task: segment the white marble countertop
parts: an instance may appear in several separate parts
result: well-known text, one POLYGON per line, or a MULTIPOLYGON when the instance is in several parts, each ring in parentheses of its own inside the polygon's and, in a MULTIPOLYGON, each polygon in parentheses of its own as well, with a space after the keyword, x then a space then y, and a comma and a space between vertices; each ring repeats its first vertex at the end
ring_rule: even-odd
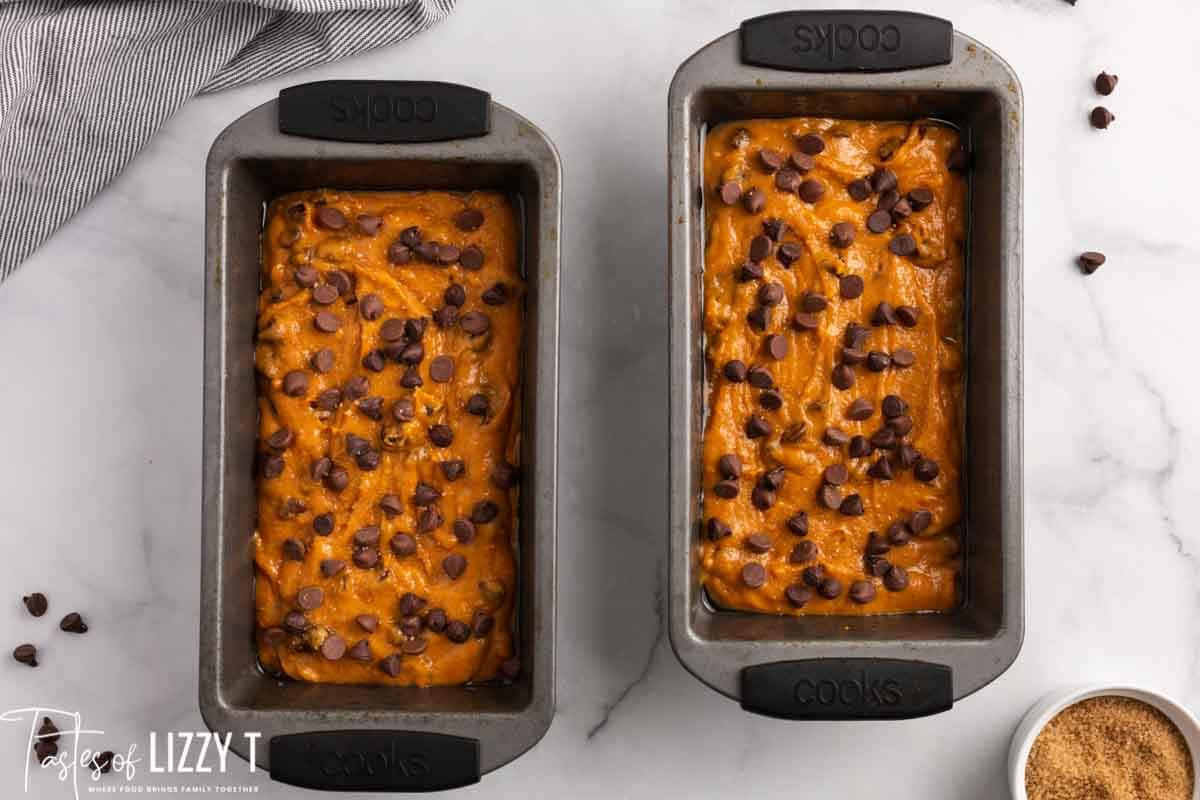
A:
MULTIPOLYGON (((1025 338, 1027 633, 1020 659, 998 681, 940 716, 901 723, 795 724, 753 717, 692 679, 675 660, 660 625, 666 524, 666 93, 673 71, 690 53, 747 17, 788 5, 776 1, 463 2, 447 22, 403 45, 189 103, 114 183, 0 287, 0 432, 0 537, 8 554, 0 614, 0 710, 38 704, 78 710, 112 742, 144 741, 148 730, 205 730, 196 704, 201 413, 203 162, 212 140, 228 122, 292 82, 333 77, 432 78, 478 85, 540 125, 558 145, 564 165, 558 715, 536 749, 461 794, 478 797, 801 796, 941 798, 1005 798, 1004 759, 1009 735, 1026 707, 1053 686, 1090 681, 1129 681, 1164 690, 1194 708, 1200 703, 1198 517, 1186 496, 1200 475, 1200 424, 1193 415, 1200 384, 1187 367, 1187 326, 1197 312, 1200 211, 1190 179, 1200 124, 1190 81, 1200 70, 1194 35, 1200 16, 1192 0, 1079 0, 939 0, 904 3, 857 0, 849 6, 907 6, 944 16, 1003 55, 1022 78, 1025 97, 1025 338), (1106 133, 1089 130, 1090 80, 1102 68, 1120 74, 1120 87, 1105 101, 1118 118, 1106 133), (84 611, 94 630, 81 639, 50 635, 55 620, 72 608, 84 611), (28 639, 42 643, 44 665, 30 671, 9 659, 6 649, 28 639), (51 595, 51 615, 34 624, 18 599, 34 589, 51 595), (1083 248, 1106 251, 1109 263, 1086 279, 1072 265, 1083 248)), ((24 730, 0 725, 0 796, 18 797, 24 730)), ((223 779, 273 798, 305 794, 251 774, 239 760, 223 779)), ((36 775, 30 796, 68 797, 47 775, 36 775)), ((157 783, 218 783, 177 775, 157 783)))

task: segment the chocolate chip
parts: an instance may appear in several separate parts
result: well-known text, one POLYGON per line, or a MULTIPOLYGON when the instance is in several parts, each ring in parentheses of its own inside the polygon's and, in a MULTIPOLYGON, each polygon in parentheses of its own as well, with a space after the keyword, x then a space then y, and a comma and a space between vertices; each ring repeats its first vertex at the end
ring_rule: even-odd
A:
POLYGON ((48 599, 43 593, 35 592, 28 595, 23 596, 23 602, 29 614, 35 617, 40 617, 45 614, 48 609, 48 599))
POLYGON ((849 478, 849 472, 844 464, 831 464, 824 469, 823 476, 824 481, 832 485, 839 486, 847 482, 849 478))
POLYGON ((397 360, 401 363, 412 365, 419 364, 424 358, 424 348, 422 343, 418 342, 412 342, 403 346, 398 355, 397 360))
MULTIPOLYGON (((877 200, 876 206, 876 210, 888 212, 892 211, 899 201, 900 197, 899 192, 894 188, 882 192, 877 200)), ((889 225, 892 217, 889 213, 889 225)))
POLYGON ((862 516, 865 512, 863 501, 859 494, 850 494, 843 499, 838 509, 840 513, 846 516, 862 516))
POLYGON ((723 366, 723 374, 726 379, 733 383, 741 383, 745 381, 747 377, 747 367, 745 363, 739 360, 730 360, 723 366))
POLYGON ((864 363, 867 359, 867 353, 860 349, 853 348, 848 346, 841 349, 840 356, 841 365, 856 366, 864 363))
POLYGON ((871 531, 868 536, 867 543, 865 547, 865 551, 867 555, 879 556, 885 554, 890 551, 891 547, 883 536, 878 531, 871 531))
POLYGON ((870 214, 867 219, 866 225, 869 231, 877 234, 882 233, 892 226, 892 216, 888 211, 878 210, 870 214))
POLYGON ((915 465, 919 458, 919 454, 913 446, 906 444, 902 444, 897 450, 897 462, 900 467, 904 469, 908 469, 915 465))
POLYGON ((354 279, 346 272, 342 270, 334 270, 327 274, 326 280, 338 293, 342 297, 350 298, 353 294, 354 288, 354 279))
POLYGON ((802 153, 813 156, 817 155, 824 151, 825 147, 824 141, 819 135, 812 133, 801 135, 796 142, 798 150, 802 153))
POLYGON ((384 673, 390 677, 395 677, 399 676, 402 670, 402 663, 400 655, 393 653, 380 660, 379 667, 384 673))
POLYGON ((897 437, 902 437, 908 435, 911 431, 914 424, 912 418, 906 415, 902 415, 888 420, 887 424, 890 429, 895 432, 897 437))
POLYGON ((320 563, 321 574, 325 577, 332 577, 342 572, 346 566, 346 561, 339 559, 323 559, 320 563))
POLYGON ((741 198, 741 188, 736 182, 730 181, 718 185, 717 192, 723 203, 727 205, 733 205, 741 198))
POLYGON ((458 228, 463 231, 473 231, 481 227, 484 221, 484 215, 480 210, 472 208, 462 210, 458 213, 455 219, 455 223, 458 228))
POLYGON ((738 274, 738 278, 740 282, 748 282, 761 279, 764 274, 764 269, 762 265, 751 261, 747 261, 741 267, 738 274))
POLYGON ((916 358, 915 354, 910 350, 904 348, 900 348, 893 351, 890 357, 892 366, 900 368, 905 368, 910 367, 915 364, 916 358))
POLYGON ((356 566, 360 568, 367 569, 373 568, 378 564, 379 558, 379 554, 377 549, 372 547, 357 549, 353 554, 352 559, 356 566))
POLYGON ((775 242, 779 242, 787 229, 787 223, 778 218, 768 218, 763 221, 762 225, 763 233, 775 242))
POLYGON ((891 480, 894 476, 891 464, 886 456, 882 456, 874 462, 868 470, 867 474, 871 477, 882 480, 891 480))
POLYGON ((809 588, 799 583, 795 583, 790 585, 785 589, 784 596, 794 607, 801 608, 811 601, 814 595, 813 591, 809 588))
POLYGON ((476 503, 473 507, 470 517, 471 521, 477 525, 487 524, 495 520, 499 513, 499 508, 497 504, 490 500, 485 500, 476 503))
POLYGON ((823 196, 825 192, 825 188, 822 183, 814 179, 805 179, 799 186, 797 191, 801 199, 805 202, 812 204, 818 202, 823 196))
POLYGON ((893 394, 889 394, 884 397, 881 404, 881 409, 884 416, 890 419, 897 417, 905 413, 908 407, 907 403, 897 395, 893 394))
POLYGON ((933 203, 934 199, 934 195, 932 191, 925 187, 917 187, 908 192, 907 199, 913 211, 921 211, 933 203))
POLYGON ((476 611, 472 618, 471 627, 471 633, 476 638, 484 638, 490 633, 494 626, 494 617, 482 611, 476 611))
POLYGON ((63 617, 59 625, 60 629, 66 632, 77 634, 83 634, 88 631, 88 627, 82 617, 78 612, 70 612, 63 617))
POLYGON ((402 265, 411 262, 411 248, 400 241, 395 241, 388 247, 387 256, 389 262, 394 265, 402 265))
POLYGON ((468 400, 466 406, 468 413, 474 416, 486 417, 489 413, 490 409, 488 398, 482 394, 474 394, 468 400))
POLYGON ((749 258, 751 262, 760 262, 767 258, 772 252, 772 242, 767 236, 761 234, 754 236, 751 241, 749 251, 749 258))
POLYGON ((320 652, 325 659, 332 661, 336 661, 340 659, 345 655, 347 647, 345 640, 335 634, 331 634, 325 638, 320 647, 320 652))
POLYGON ((381 298, 376 294, 372 293, 368 293, 361 298, 358 305, 361 316, 366 320, 374 320, 379 318, 385 310, 384 304, 381 298))
POLYGON ((39 741, 53 743, 57 743, 60 738, 60 730, 48 716, 44 716, 42 723, 37 730, 37 737, 39 741))
POLYGON ((883 577, 883 581, 886 588, 890 591, 896 592, 904 590, 908 585, 909 581, 907 572, 901 565, 891 565, 883 577))
POLYGON ((450 482, 456 481, 466 473, 466 466, 464 461, 460 459, 441 461, 439 466, 444 478, 450 482))
POLYGON ((821 582, 826 579, 826 571, 823 565, 819 564, 815 564, 805 568, 802 572, 801 577, 804 584, 814 587, 819 586, 821 582))
POLYGON ((509 299, 509 287, 502 282, 498 282, 483 292, 481 296, 482 301, 486 304, 495 306, 502 305, 509 299))
POLYGON ((507 490, 516 487, 520 482, 520 469, 516 466, 506 461, 499 461, 494 465, 490 474, 490 479, 493 485, 503 490, 507 490))
POLYGON ((906 198, 900 198, 891 209, 891 215, 894 222, 899 222, 909 217, 913 212, 912 206, 906 198))
POLYGON ((863 279, 857 275, 845 275, 839 277, 839 294, 844 299, 855 299, 862 295, 865 287, 863 279))
POLYGON ((890 524, 887 530, 887 537, 889 542, 894 546, 902 546, 906 544, 911 540, 913 533, 906 523, 902 521, 898 521, 890 524))
POLYGON ((772 149, 764 148, 759 151, 759 159, 763 168, 770 173, 775 172, 781 168, 784 162, 784 155, 778 151, 772 149))
POLYGON ((767 369, 759 365, 755 365, 749 369, 747 376, 748 382, 756 388, 763 389, 769 389, 774 387, 773 377, 767 369))
POLYGON ((32 644, 25 643, 17 646, 13 652, 13 658, 18 662, 26 665, 30 667, 37 667, 38 663, 36 658, 37 654, 36 647, 32 644))
POLYGON ((787 337, 781 334, 767 336, 765 343, 765 348, 770 357, 778 361, 785 359, 788 353, 789 347, 787 337))
POLYGON ((918 535, 928 529, 932 521, 932 513, 924 509, 918 509, 911 514, 908 524, 913 533, 918 535))
POLYGON ((850 440, 850 435, 838 428, 830 426, 826 428, 821 441, 830 446, 839 447, 847 444, 850 440))
POLYGON ((453 441, 453 431, 449 426, 442 424, 435 424, 428 429, 428 437, 430 442, 437 447, 442 448, 449 447, 453 441))
POLYGON ((778 247, 776 253, 777 260, 785 267, 789 267, 795 262, 801 258, 803 254, 803 248, 801 244, 797 242, 785 242, 778 247))
POLYGON ((855 382, 855 374, 853 369, 849 366, 843 363, 834 367, 831 374, 831 382, 838 390, 846 390, 852 387, 855 382))
POLYGON ((876 590, 873 583, 864 580, 860 580, 851 584, 848 594, 849 598, 854 602, 861 605, 871 602, 876 597, 876 590))
POLYGON ((410 366, 405 371, 401 377, 400 384, 403 388, 414 389, 423 385, 423 381, 420 376, 418 369, 414 366, 410 366))
POLYGON ((862 178, 858 178, 847 184, 847 191, 852 200, 856 202, 860 202, 866 199, 871 193, 871 188, 867 180, 862 178))
POLYGON ((330 230, 340 230, 346 226, 347 220, 344 214, 339 210, 330 206, 325 205, 321 205, 316 207, 314 215, 314 221, 317 226, 323 228, 330 230))
POLYGON ((872 315, 872 324, 878 326, 889 325, 893 325, 897 323, 897 319, 896 312, 891 305, 884 301, 879 303, 872 315))
POLYGON ((713 488, 714 495, 722 499, 733 499, 737 497, 739 493, 739 487, 736 481, 732 480, 723 480, 716 483, 713 488))
POLYGON ((1092 127, 1096 129, 1107 129, 1115 119, 1115 116, 1106 108, 1102 106, 1098 106, 1090 112, 1089 119, 1092 127))
POLYGON ((732 534, 731 527, 716 517, 711 517, 707 522, 705 526, 705 532, 710 541, 718 541, 732 534))
POLYGON ((815 160, 811 155, 801 152, 795 152, 791 154, 790 160, 795 169, 802 174, 806 174, 814 168, 815 164, 815 160))
POLYGON ((297 594, 297 603, 298 607, 306 611, 314 610, 322 606, 324 597, 323 591, 320 587, 314 586, 308 586, 300 589, 297 594))
POLYGON ((751 499, 754 507, 761 511, 766 511, 773 507, 777 501, 777 496, 775 492, 770 489, 760 485, 755 487, 752 491, 751 499))
POLYGON ((446 637, 452 642, 458 644, 466 642, 470 637, 470 629, 466 623, 458 620, 451 620, 446 623, 445 630, 446 637))
POLYGON ((918 324, 919 318, 919 312, 917 308, 909 305, 901 305, 895 309, 895 315, 898 322, 905 327, 914 327, 918 324))
POLYGON ((855 435, 850 441, 848 449, 848 455, 853 458, 860 458, 869 455, 872 449, 868 440, 863 435, 855 435))
POLYGON ((457 580, 465 571, 467 565, 467 561, 465 557, 458 553, 451 553, 442 560, 442 568, 446 575, 452 580, 457 580))
POLYGON ((351 659, 362 662, 369 662, 372 658, 368 640, 362 639, 357 642, 349 649, 348 654, 351 659))
POLYGON ((821 504, 827 509, 834 510, 840 508, 843 499, 842 494, 840 489, 830 484, 825 484, 818 490, 818 498, 821 504))
POLYGON ((791 324, 793 329, 802 332, 816 330, 819 326, 819 320, 816 315, 808 312, 798 311, 793 315, 791 324))
POLYGON ((307 392, 309 385, 309 376, 307 372, 300 370, 294 370, 287 373, 282 380, 282 390, 286 396, 297 397, 302 396, 307 392))
POLYGON ((385 366, 385 358, 382 352, 376 349, 369 352, 364 356, 361 363, 365 369, 377 373, 382 371, 385 366))
POLYGON ((760 213, 765 206, 766 200, 765 194, 759 188, 753 187, 746 192, 742 198, 742 202, 743 206, 747 212, 754 214, 760 213))
POLYGON ((1105 255, 1096 251, 1087 251, 1082 253, 1078 257, 1077 262, 1082 272, 1088 275, 1092 274, 1101 266, 1105 263, 1106 259, 1105 255))
POLYGON ((303 613, 298 611, 290 611, 284 616, 283 623, 283 627, 288 631, 295 634, 302 633, 311 628, 311 623, 303 613))
POLYGON ((769 552, 772 548, 772 542, 770 537, 762 533, 756 533, 746 537, 745 544, 748 550, 757 554, 764 554, 769 552))
POLYGON ((910 234, 899 234, 891 239, 888 246, 889 251, 898 256, 906 257, 916 253, 917 247, 915 239, 910 234))
POLYGON ((874 412, 874 407, 872 402, 866 398, 857 398, 848 405, 845 411, 845 416, 849 419, 856 421, 862 421, 870 418, 874 412))
POLYGON ((842 582, 831 576, 822 580, 817 588, 818 593, 823 597, 827 599, 836 599, 842 592, 842 582))
POLYGON ((415 488, 412 500, 414 505, 418 507, 423 507, 428 506, 440 499, 442 495, 438 489, 423 482, 418 482, 415 488))
POLYGON ((785 524, 788 530, 794 535, 803 537, 809 533, 807 512, 801 511, 788 518, 785 524))
POLYGON ((872 190, 876 193, 883 193, 897 188, 898 181, 896 174, 889 169, 882 167, 877 167, 869 178, 872 190))
POLYGON ((913 475, 919 480, 925 482, 930 482, 936 479, 940 471, 938 464, 933 460, 926 458, 922 458, 913 466, 913 475))
POLYGON ((293 279, 300 288, 306 289, 310 289, 314 287, 319 277, 319 273, 313 267, 305 265, 297 268, 293 274, 293 279))
POLYGON ((407 592, 400 597, 398 608, 399 612, 402 617, 406 617, 413 616, 419 613, 426 607, 427 603, 426 599, 412 592, 407 592))
POLYGON ((831 245, 837 248, 842 249, 849 247, 855 240, 855 229, 852 223, 846 222, 838 222, 832 228, 830 234, 830 241, 831 245))
POLYGON ((323 391, 319 394, 313 404, 318 410, 329 411, 335 410, 341 405, 343 397, 342 391, 335 387, 323 391))
POLYGON ((781 191, 788 193, 795 192, 798 188, 802 180, 801 174, 796 170, 789 167, 778 170, 775 176, 775 187, 781 191))
POLYGON ((362 399, 358 402, 357 407, 363 415, 375 421, 380 421, 382 418, 382 410, 384 398, 379 396, 373 396, 362 399))
POLYGON ((1095 89, 1097 93, 1106 96, 1111 95, 1118 83, 1118 76, 1106 72, 1102 72, 1095 78, 1095 89))
POLYGON ((887 559, 880 556, 869 555, 864 558, 864 569, 867 574, 876 577, 882 577, 887 571, 891 565, 887 559))
POLYGON ((454 371, 454 361, 450 356, 444 355, 439 355, 430 361, 429 370, 430 377, 434 382, 441 383, 448 383, 453 379, 454 371))
POLYGON ((783 396, 778 390, 772 389, 761 391, 759 398, 759 405, 766 410, 775 411, 783 407, 783 396))
POLYGON ((747 323, 751 329, 759 333, 765 332, 770 323, 770 311, 768 307, 762 306, 757 306, 747 313, 747 323))
POLYGON ((815 542, 809 539, 805 539, 794 546, 789 556, 789 562, 792 564, 801 564, 813 561, 818 557, 818 547, 815 542))
POLYGON ((886 353, 879 351, 872 351, 868 354, 866 362, 869 370, 876 372, 881 372, 887 368, 891 362, 890 356, 886 353))
POLYGON ((459 325, 463 331, 472 336, 480 335, 487 332, 490 327, 490 319, 483 312, 471 311, 462 315, 459 321, 459 325))
POLYGON ((741 577, 743 584, 749 588, 759 588, 766 583, 767 575, 765 568, 760 564, 756 562, 751 562, 744 565, 741 571, 741 577))
POLYGON ((718 461, 717 468, 718 472, 723 478, 733 480, 741 477, 743 473, 743 466, 739 457, 734 453, 722 455, 718 461))
POLYGON ((378 544, 381 535, 381 531, 379 527, 375 525, 362 526, 354 532, 353 539, 354 545, 359 547, 374 546, 378 544))
POLYGON ((745 426, 745 433, 748 438, 754 439, 770 435, 772 427, 768 421, 759 415, 751 415, 745 426))

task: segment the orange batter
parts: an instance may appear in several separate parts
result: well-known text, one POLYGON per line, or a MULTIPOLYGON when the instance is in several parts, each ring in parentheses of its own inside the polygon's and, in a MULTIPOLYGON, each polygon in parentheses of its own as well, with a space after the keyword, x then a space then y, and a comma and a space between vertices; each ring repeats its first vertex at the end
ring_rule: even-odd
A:
POLYGON ((703 581, 713 600, 722 607, 780 614, 863 614, 948 610, 958 601, 964 273, 966 181, 958 171, 966 164, 956 131, 931 121, 877 122, 797 118, 733 122, 716 126, 707 137, 705 155, 707 236, 704 319, 710 386, 704 453, 703 581))
POLYGON ((520 277, 518 228, 510 202, 499 193, 318 191, 291 193, 270 204, 264 237, 256 355, 260 395, 258 522, 255 545, 258 646, 263 666, 304 681, 430 686, 513 677, 518 670, 510 628, 515 588, 514 554, 520 421, 519 390, 523 284, 520 277))

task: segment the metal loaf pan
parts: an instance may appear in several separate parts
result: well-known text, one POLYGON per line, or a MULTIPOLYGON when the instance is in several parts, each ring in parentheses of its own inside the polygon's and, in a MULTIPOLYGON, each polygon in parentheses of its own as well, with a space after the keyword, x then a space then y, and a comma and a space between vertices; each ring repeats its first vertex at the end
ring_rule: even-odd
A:
POLYGON ((557 363, 561 204, 560 163, 553 145, 537 127, 476 89, 441 83, 338 81, 292 87, 234 122, 214 142, 206 166, 206 250, 202 561, 199 705, 211 730, 233 734, 232 749, 248 758, 247 732, 260 732, 254 760, 275 779, 312 788, 355 790, 430 790, 469 784, 531 748, 549 728, 555 709, 555 619, 557 363), (293 189, 328 187, 367 189, 500 189, 513 197, 521 215, 524 271, 528 284, 525 310, 522 456, 523 478, 519 507, 517 639, 523 672, 513 684, 418 689, 279 681, 261 672, 254 648, 252 537, 256 493, 252 472, 256 441, 254 338, 264 204, 293 189))
POLYGON ((939 712, 998 677, 1016 657, 1023 638, 1021 298, 1022 246, 1022 97, 1016 74, 995 53, 938 18, 902 12, 782 12, 753 19, 698 51, 676 73, 669 92, 670 388, 670 555, 669 632, 677 657, 697 678, 751 711, 791 719, 903 718, 939 712), (972 154, 968 256, 965 505, 965 599, 954 613, 857 617, 774 616, 715 609, 699 582, 702 452, 706 389, 703 331, 704 212, 703 140, 709 126, 732 119, 796 115, 888 120, 931 117, 954 123, 964 134, 972 154))

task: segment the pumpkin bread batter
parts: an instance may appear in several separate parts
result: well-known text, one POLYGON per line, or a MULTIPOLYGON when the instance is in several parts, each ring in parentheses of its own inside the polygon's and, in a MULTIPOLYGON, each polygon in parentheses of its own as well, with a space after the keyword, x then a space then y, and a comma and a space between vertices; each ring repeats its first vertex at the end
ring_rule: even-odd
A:
POLYGON ((279 197, 269 207, 264 236, 256 357, 259 380, 259 480, 255 564, 259 656, 265 668, 303 681, 428 686, 513 677, 518 673, 510 628, 515 586, 514 560, 520 420, 519 388, 522 323, 517 221, 508 199, 494 192, 348 192, 319 189, 279 197))
POLYGON ((966 219, 966 159, 956 131, 931 121, 878 122, 793 118, 728 123, 715 127, 705 141, 706 213, 705 328, 710 389, 704 448, 703 582, 714 601, 724 608, 782 614, 863 614, 949 610, 958 602, 963 339, 964 247, 966 219))

